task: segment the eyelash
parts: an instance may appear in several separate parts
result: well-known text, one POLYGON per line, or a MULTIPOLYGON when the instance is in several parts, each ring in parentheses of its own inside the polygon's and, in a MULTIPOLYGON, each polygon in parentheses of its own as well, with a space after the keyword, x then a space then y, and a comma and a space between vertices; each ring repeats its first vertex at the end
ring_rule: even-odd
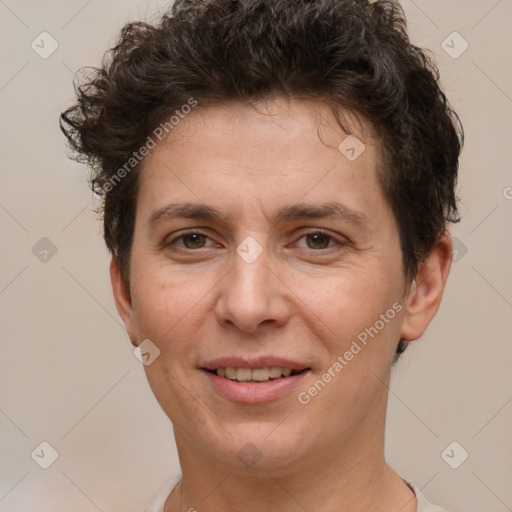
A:
MULTIPOLYGON (((316 253, 334 250, 337 250, 349 244, 345 241, 345 242, 335 237, 329 232, 320 228, 315 228, 315 229, 301 234, 297 241, 309 235, 319 234, 329 239, 328 244, 335 242, 337 246, 318 249, 314 249, 306 247, 301 248, 316 253)), ((164 247, 173 246, 178 240, 182 240, 186 237, 192 235, 199 235, 212 240, 207 234, 200 231, 195 230, 180 234, 169 242, 165 244, 164 247)), ((203 249, 207 249, 209 247, 202 247, 195 249, 184 247, 178 247, 179 250, 187 252, 198 252, 203 249)))

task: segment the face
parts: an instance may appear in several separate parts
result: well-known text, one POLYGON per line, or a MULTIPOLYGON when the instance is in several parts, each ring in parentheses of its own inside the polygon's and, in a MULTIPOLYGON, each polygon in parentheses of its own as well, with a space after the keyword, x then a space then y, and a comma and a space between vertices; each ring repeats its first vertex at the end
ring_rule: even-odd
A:
MULTIPOLYGON (((116 303, 135 345, 149 338, 161 353, 145 370, 154 394, 174 425, 179 449, 224 464, 243 467, 251 453, 260 459, 258 467, 277 468, 333 454, 333 445, 355 450, 382 434, 390 368, 399 338, 413 339, 422 332, 435 310, 418 318, 414 296, 407 295, 397 225, 377 180, 378 148, 369 126, 352 119, 353 132, 361 145, 341 151, 338 146, 347 137, 325 104, 281 99, 256 109, 240 102, 196 109, 179 122, 167 140, 147 155, 141 175, 130 269, 130 293, 123 285, 114 259, 112 271, 116 303)), ((425 298, 431 289, 420 293, 414 284, 411 294, 425 298)))

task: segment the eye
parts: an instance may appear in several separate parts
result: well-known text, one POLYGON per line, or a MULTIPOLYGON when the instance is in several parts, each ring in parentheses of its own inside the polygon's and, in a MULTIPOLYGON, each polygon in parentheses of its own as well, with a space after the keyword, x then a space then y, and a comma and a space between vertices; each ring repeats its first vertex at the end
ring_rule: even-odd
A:
MULTIPOLYGON (((303 234, 294 245, 300 248, 317 252, 325 250, 340 248, 348 244, 340 239, 335 237, 325 230, 317 229, 303 234), (305 245, 298 242, 305 239, 305 245)), ((193 251, 215 246, 215 242, 207 235, 198 231, 193 231, 180 234, 167 243, 165 243, 165 247, 183 251, 193 251)))
POLYGON ((174 238, 166 245, 169 246, 175 246, 181 249, 191 249, 189 250, 200 249, 206 247, 206 241, 209 240, 213 242, 208 236, 200 232, 195 231, 193 232, 184 233, 174 238), (176 242, 183 242, 181 244, 176 242))
POLYGON ((317 230, 306 233, 301 236, 299 240, 306 239, 306 249, 310 249, 316 251, 320 250, 331 249, 337 245, 339 246, 344 244, 340 241, 336 240, 332 235, 325 231, 316 229, 317 230))

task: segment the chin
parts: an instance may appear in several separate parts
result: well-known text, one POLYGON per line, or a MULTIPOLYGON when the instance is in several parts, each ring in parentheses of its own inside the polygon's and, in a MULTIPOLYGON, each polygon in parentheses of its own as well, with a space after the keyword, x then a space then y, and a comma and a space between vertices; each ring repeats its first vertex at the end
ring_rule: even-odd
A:
POLYGON ((308 449, 304 441, 305 436, 299 434, 294 424, 294 433, 290 431, 285 419, 281 424, 266 422, 242 423, 235 425, 225 425, 226 430, 232 437, 224 431, 219 442, 209 446, 209 450, 215 449, 215 453, 211 453, 213 457, 238 469, 246 468, 253 470, 269 470, 284 469, 294 463, 308 449))

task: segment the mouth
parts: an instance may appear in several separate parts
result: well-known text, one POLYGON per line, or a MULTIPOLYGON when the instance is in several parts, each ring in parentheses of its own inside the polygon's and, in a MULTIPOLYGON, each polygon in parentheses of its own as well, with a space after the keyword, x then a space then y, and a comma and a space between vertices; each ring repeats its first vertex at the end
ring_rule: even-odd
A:
POLYGON ((255 359, 227 357, 203 364, 200 368, 207 379, 207 386, 224 399, 241 404, 260 404, 288 398, 293 396, 293 392, 307 377, 313 369, 304 365, 287 359, 272 357, 262 357, 255 359))
POLYGON ((283 379, 297 375, 298 375, 309 370, 309 368, 298 369, 300 370, 285 367, 276 366, 256 368, 242 367, 221 367, 214 369, 203 368, 208 372, 214 375, 233 381, 258 384, 283 379))

